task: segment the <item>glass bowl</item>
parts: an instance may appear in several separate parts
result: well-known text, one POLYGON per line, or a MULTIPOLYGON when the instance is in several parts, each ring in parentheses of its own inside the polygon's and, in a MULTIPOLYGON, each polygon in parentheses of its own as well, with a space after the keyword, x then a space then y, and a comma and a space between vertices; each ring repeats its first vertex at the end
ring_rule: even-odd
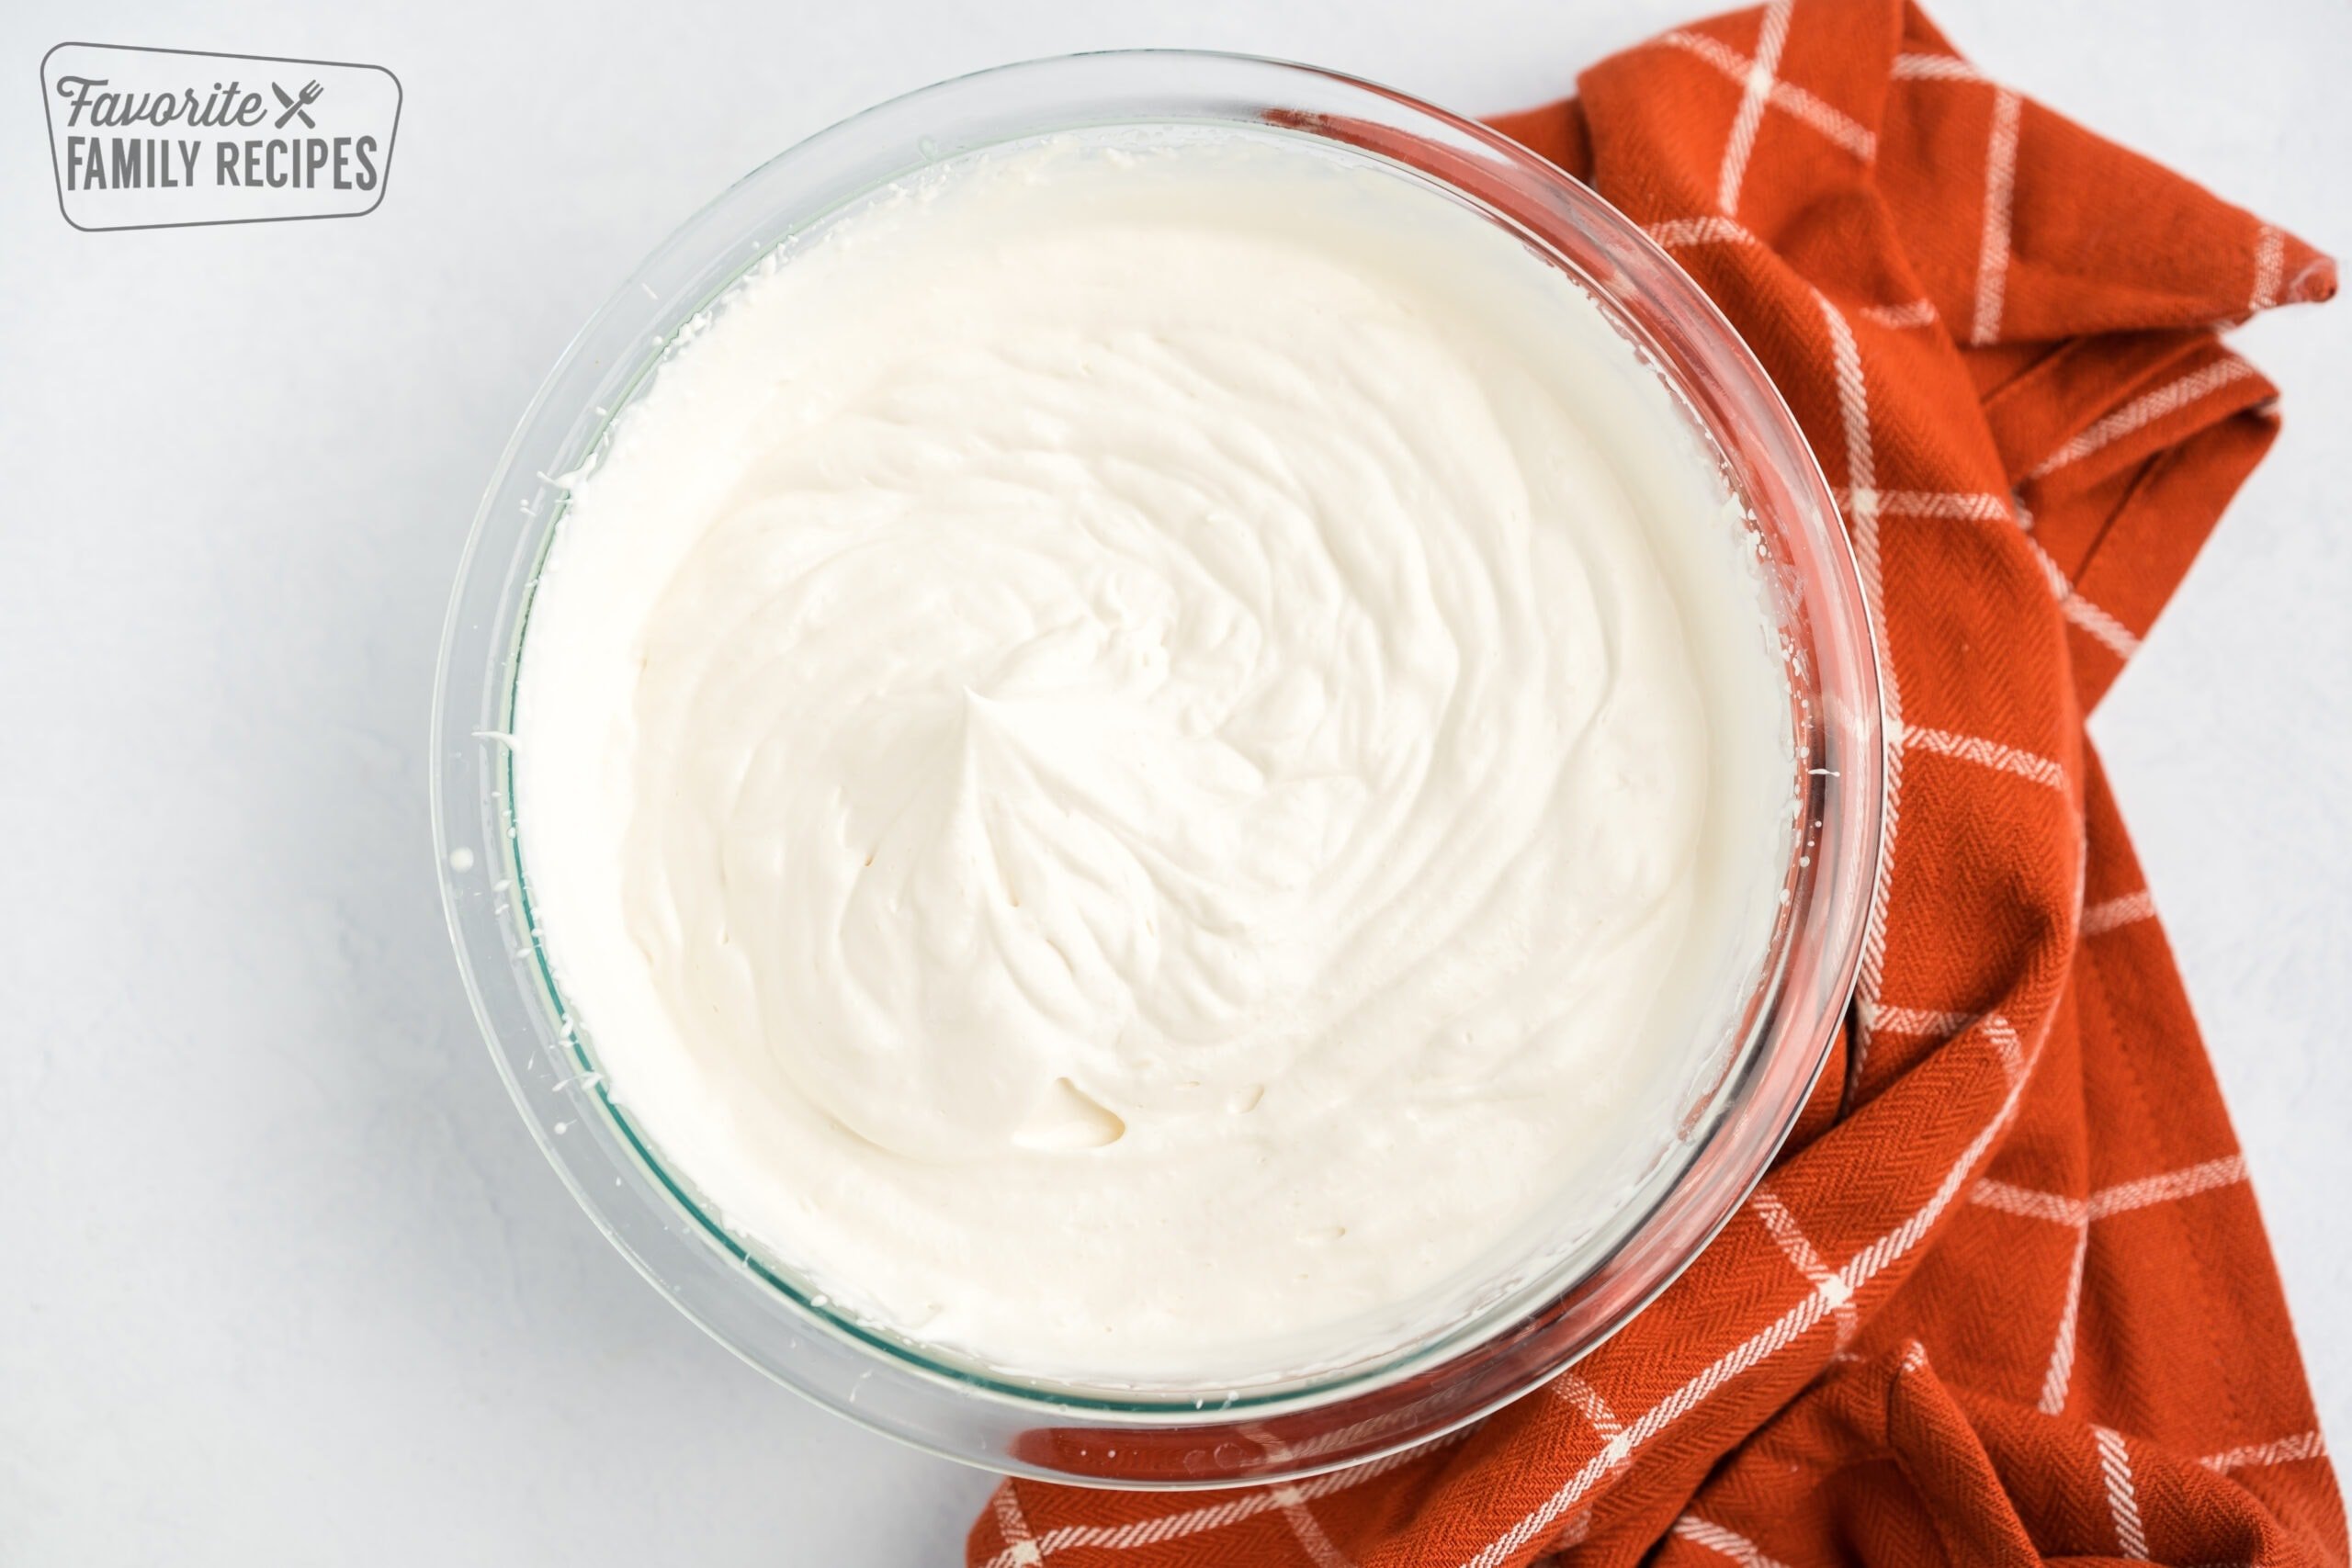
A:
POLYGON ((801 143, 739 182, 673 234, 584 326, 538 390, 492 479, 466 548, 444 633, 433 718, 432 808, 446 911, 472 1004, 503 1077, 543 1151, 600 1229, 672 1303, 746 1361, 846 1417, 943 1455, 1004 1472, 1080 1483, 1179 1489, 1284 1480, 1359 1462, 1435 1438, 1527 1392, 1620 1329, 1691 1261, 1759 1179, 1796 1118, 1826 1057, 1855 976, 1880 840, 1882 736, 1877 670, 1854 563, 1827 487, 1793 419, 1752 355, 1697 287, 1633 224, 1556 168, 1493 131, 1396 92, 1314 68, 1246 57, 1157 51, 1059 57, 952 80, 882 105, 801 143), (865 194, 946 158, 1057 132, 1128 126, 1227 127, 1301 139, 1414 173, 1483 212, 1583 283, 1680 397, 1763 536, 1788 655, 1801 823, 1770 959, 1714 1072, 1687 1107, 1677 1148, 1615 1218, 1541 1273, 1440 1333, 1381 1359, 1250 1388, 1103 1393, 995 1373, 847 1319, 707 1218, 604 1092, 591 1045, 571 1026, 532 927, 511 796, 510 725, 517 665, 537 571, 564 505, 555 477, 578 469, 683 327, 775 245, 865 194))

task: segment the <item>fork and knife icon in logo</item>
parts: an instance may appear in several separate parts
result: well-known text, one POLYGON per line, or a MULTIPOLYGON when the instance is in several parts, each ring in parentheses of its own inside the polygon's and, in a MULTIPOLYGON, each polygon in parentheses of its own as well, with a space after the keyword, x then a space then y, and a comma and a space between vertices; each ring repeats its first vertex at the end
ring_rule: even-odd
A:
POLYGON ((316 124, 307 109, 322 96, 323 89, 314 79, 301 88, 299 96, 290 95, 274 81, 270 86, 284 110, 276 120, 273 128, 282 130, 294 118, 299 117, 307 128, 316 129, 316 124))

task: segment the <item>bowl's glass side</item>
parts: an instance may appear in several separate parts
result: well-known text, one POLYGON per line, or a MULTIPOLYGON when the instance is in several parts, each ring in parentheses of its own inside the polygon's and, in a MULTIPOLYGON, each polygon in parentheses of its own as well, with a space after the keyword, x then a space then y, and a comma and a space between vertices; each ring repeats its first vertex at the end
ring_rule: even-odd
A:
POLYGON ((433 723, 433 817, 447 914, 469 996, 503 1079, 546 1155, 599 1227, 679 1309, 749 1362, 851 1419, 937 1452, 994 1469, 1081 1483, 1170 1487, 1225 1485, 1329 1470, 1430 1438, 1508 1401, 1602 1341, 1674 1278, 1736 1208, 1788 1132, 1821 1067, 1853 981, 1878 849, 1882 754, 1877 675, 1858 583, 1831 497, 1793 420, 1750 354, 1694 284, 1626 220, 1512 142, 1401 95, 1309 68, 1236 56, 1138 51, 1050 60, 957 79, 876 107, 795 148, 731 187, 669 240, 580 332, 524 416, 478 513, 445 628, 433 723), (1248 125, 1339 141, 1449 183, 1592 282, 1709 429, 1774 557, 1797 698, 1803 838, 1782 931, 1727 1074, 1693 1114, 1690 1164, 1669 1188, 1550 1276, 1448 1334, 1383 1364, 1256 1394, 1107 1399, 975 1374, 841 1322, 730 1242, 660 1169, 603 1093, 588 1055, 565 1025, 531 930, 512 817, 509 730, 515 667, 533 581, 563 504, 556 477, 576 469, 680 328, 784 239, 870 190, 949 156, 1058 130, 1149 122, 1248 125))

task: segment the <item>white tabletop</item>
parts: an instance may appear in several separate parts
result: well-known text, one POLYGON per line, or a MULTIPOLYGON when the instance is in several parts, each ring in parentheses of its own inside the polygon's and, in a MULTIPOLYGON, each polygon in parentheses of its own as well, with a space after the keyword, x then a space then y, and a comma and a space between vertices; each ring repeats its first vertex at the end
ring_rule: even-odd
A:
MULTIPOLYGON (((1245 0, 661 3, 462 0, 338 8, 268 0, 208 6, 16 0, 0 27, 0 800, 9 808, 0 958, 0 1559, 14 1564, 950 1562, 986 1479, 872 1438, 771 1386, 686 1325, 598 1237, 530 1145, 476 1037, 445 942, 427 841, 423 746, 437 626, 472 506, 516 414, 571 331, 655 242, 726 182, 810 130, 885 96, 979 65, 1081 48, 1172 42, 1313 59, 1476 111, 1556 96, 1598 55, 1688 16, 1691 0, 1577 6, 1555 0, 1295 0, 1277 17, 1245 0), (387 63, 407 89, 390 198, 358 220, 96 235, 68 229, 51 193, 33 67, 51 43, 87 39, 387 63)), ((2266 321, 2242 344, 2285 390, 2286 431, 2095 724, 2241 1127, 2326 1419, 2352 1430, 2352 1062, 2340 1021, 2352 949, 2352 842, 2341 779, 2352 767, 2352 545, 2339 475, 2352 423, 2352 304, 2266 321)), ((1988 69, 2333 249, 2352 245, 2350 9, 2330 0, 2245 9, 2188 0, 1943 0, 1938 18, 1988 69)))

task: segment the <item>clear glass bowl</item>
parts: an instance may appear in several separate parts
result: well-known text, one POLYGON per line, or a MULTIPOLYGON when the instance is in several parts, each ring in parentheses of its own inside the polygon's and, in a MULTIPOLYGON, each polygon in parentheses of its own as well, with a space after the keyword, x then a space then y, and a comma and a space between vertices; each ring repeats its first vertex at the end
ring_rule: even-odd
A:
POLYGON ((1829 491, 1794 421, 1752 355, 1696 286, 1633 224, 1555 167, 1487 129, 1390 90, 1312 68, 1238 56, 1142 51, 1045 60, 950 81, 883 105, 799 144, 731 187, 670 238, 584 326, 537 392, 492 479, 467 547, 445 629, 433 720, 433 819, 447 919, 473 1005, 506 1086, 548 1159, 611 1241, 678 1307, 745 1360, 841 1415, 938 1453, 1000 1471, 1081 1483, 1171 1489, 1267 1482, 1355 1463, 1439 1436, 1526 1392, 1616 1332, 1690 1263, 1766 1170, 1821 1069, 1853 983, 1879 844, 1883 739, 1876 666, 1854 564, 1829 491), (1767 541, 1788 649, 1803 821, 1770 958, 1714 1077, 1687 1109, 1679 1149, 1613 1222, 1545 1272, 1444 1332, 1384 1359, 1235 1393, 1222 1389, 1107 1395, 995 1374, 835 1315, 703 1214, 603 1092, 590 1046, 572 1031, 531 928, 511 802, 510 721, 518 659, 537 570, 563 506, 554 477, 577 468, 682 327, 778 243, 868 192, 946 158, 1060 130, 1169 125, 1238 127, 1335 144, 1444 186, 1578 277, 1679 393, 1767 541))

